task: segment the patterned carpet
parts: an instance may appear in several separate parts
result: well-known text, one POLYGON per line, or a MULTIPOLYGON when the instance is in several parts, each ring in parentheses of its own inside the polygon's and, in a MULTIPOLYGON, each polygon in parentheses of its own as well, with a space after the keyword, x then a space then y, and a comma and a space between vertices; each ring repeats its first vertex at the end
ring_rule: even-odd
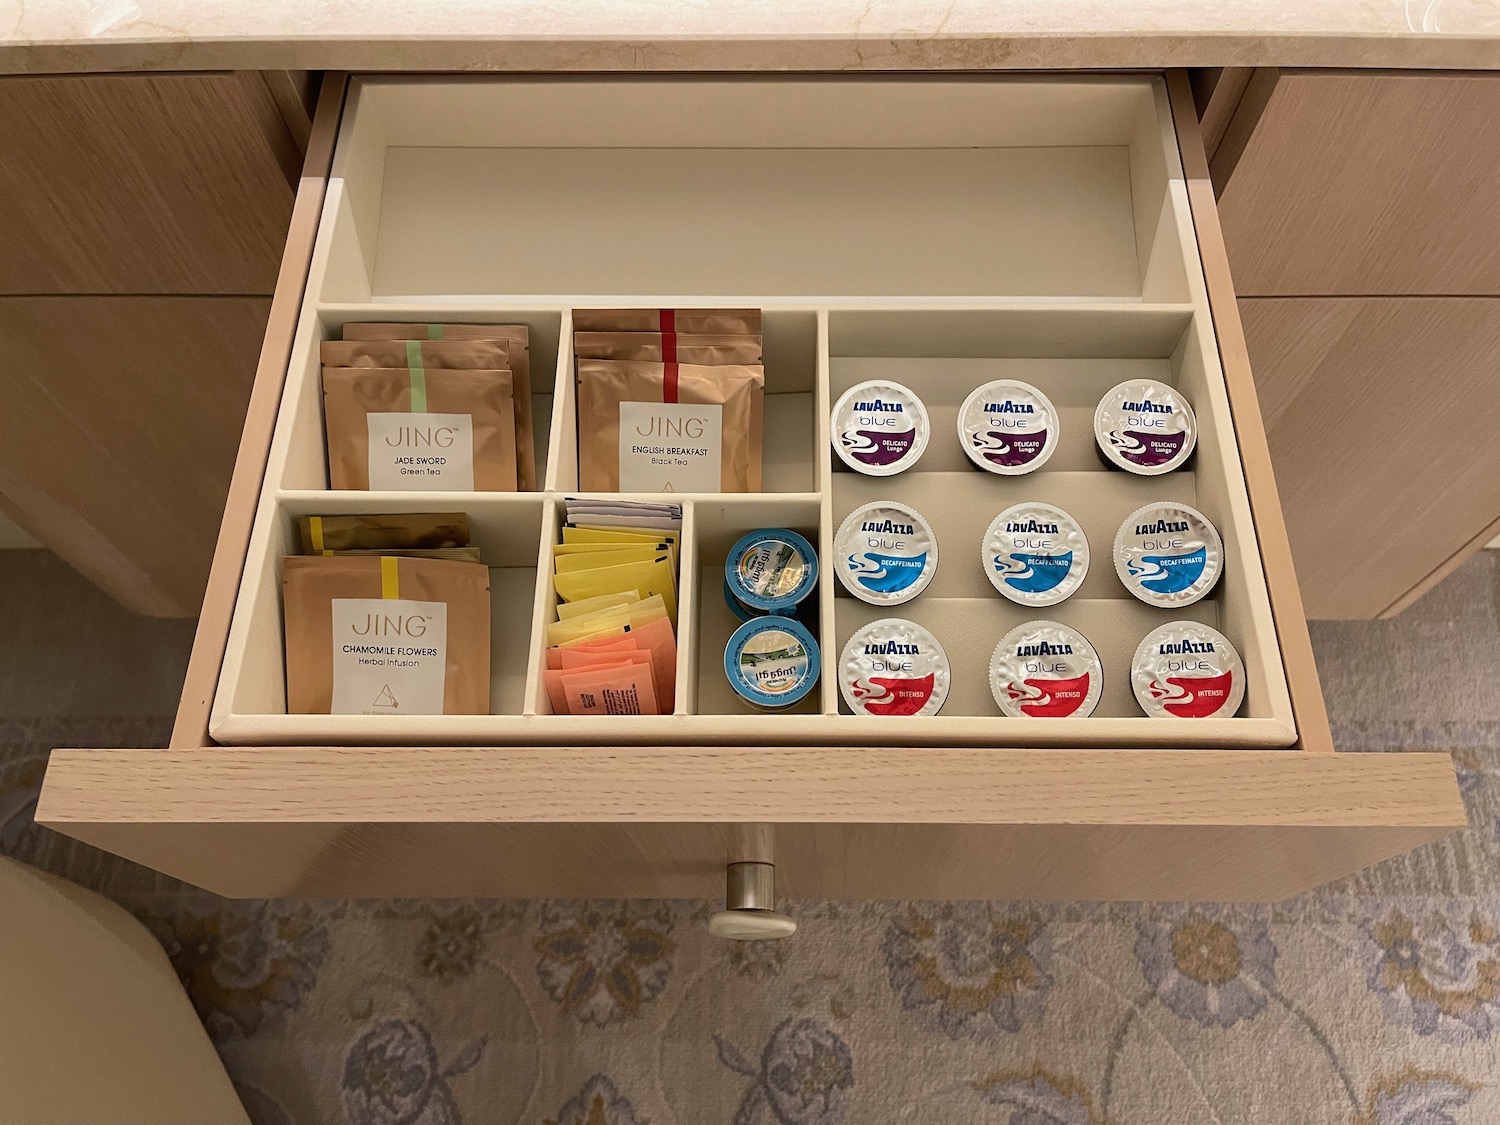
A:
POLYGON ((187 635, 183 627, 116 617, 44 555, 24 565, 31 586, 6 598, 64 598, 97 623, 89 636, 37 622, 34 638, 16 638, 0 727, 0 850, 97 888, 133 910, 165 943, 257 1125, 490 1125, 878 1125, 1492 1125, 1500 1119, 1500 625, 1497 554, 1488 552, 1395 622, 1317 625, 1315 639, 1340 748, 1371 752, 1435 746, 1454 750, 1472 821, 1468 832, 1310 895, 1270 907, 989 903, 791 903, 804 930, 788 942, 737 946, 710 938, 702 924, 713 904, 688 902, 223 902, 36 828, 29 819, 47 750, 54 745, 153 745, 165 738, 187 635), (128 651, 135 681, 118 700, 86 686, 119 673, 128 651), (138 672, 143 644, 159 669, 154 689, 138 672), (79 651, 37 659, 61 632, 79 651), (54 683, 65 667, 76 683, 59 695, 54 683))

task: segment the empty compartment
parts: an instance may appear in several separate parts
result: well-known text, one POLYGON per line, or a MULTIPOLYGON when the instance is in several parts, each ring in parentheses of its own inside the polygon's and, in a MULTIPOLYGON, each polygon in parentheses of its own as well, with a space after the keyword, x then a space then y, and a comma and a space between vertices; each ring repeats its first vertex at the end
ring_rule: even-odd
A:
POLYGON ((1183 252, 1169 199, 1169 165, 1177 161, 1163 82, 1151 76, 1048 78, 991 75, 945 78, 742 81, 698 77, 411 79, 355 79, 329 187, 327 266, 312 282, 324 301, 400 299, 422 294, 665 294, 721 300, 724 294, 886 296, 1085 296, 1153 300, 1186 299, 1183 252))
MULTIPOLYGON (((762 311, 763 363, 765 378, 761 491, 769 493, 810 493, 818 489, 817 470, 820 455, 815 400, 818 347, 818 317, 816 311, 767 309, 762 311)), ((548 486, 558 492, 579 490, 576 384, 573 374, 570 333, 564 344, 567 354, 565 371, 560 375, 557 390, 559 405, 553 431, 553 473, 548 486)), ((758 307, 756 300, 735 303, 735 307, 758 307)))
POLYGON ((440 716, 287 715, 286 708, 281 559, 300 552, 296 516, 437 512, 466 512, 473 540, 490 572, 491 644, 490 655, 490 714, 519 716, 524 708, 529 661, 531 612, 535 593, 543 507, 540 496, 492 495, 480 500, 473 494, 404 494, 394 503, 389 494, 349 493, 288 496, 269 518, 258 521, 214 706, 211 734, 226 743, 400 744, 436 741, 445 723, 472 721, 472 717, 440 716))
MULTIPOLYGON (((804 500, 740 497, 719 501, 699 500, 694 503, 697 554, 695 611, 697 623, 691 673, 696 683, 696 715, 764 716, 773 721, 780 715, 818 715, 822 708, 822 686, 815 687, 802 701, 782 712, 764 713, 743 700, 732 688, 725 674, 724 653, 730 637, 742 622, 729 607, 724 596, 725 561, 730 548, 745 534, 759 529, 783 528, 798 532, 818 549, 821 505, 816 498, 804 500)), ((819 611, 820 593, 824 578, 820 567, 819 584, 802 604, 799 619, 812 633, 819 645, 820 659, 827 661, 819 611)))
MULTIPOLYGON (((530 411, 539 490, 545 481, 562 317, 561 312, 530 309, 448 308, 355 305, 324 307, 317 314, 304 316, 293 350, 268 472, 275 487, 291 491, 329 489, 329 481, 319 347, 323 340, 341 340, 344 323, 363 321, 458 324, 523 324, 528 326, 532 401, 515 405, 530 411)), ((384 495, 409 496, 422 494, 404 491, 384 495)))

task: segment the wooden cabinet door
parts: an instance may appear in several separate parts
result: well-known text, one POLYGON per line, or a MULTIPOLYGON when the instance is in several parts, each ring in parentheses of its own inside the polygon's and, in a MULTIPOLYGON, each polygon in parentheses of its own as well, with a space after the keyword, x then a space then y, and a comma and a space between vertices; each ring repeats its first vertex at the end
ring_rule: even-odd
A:
POLYGON ((1369 618, 1397 612, 1489 538, 1500 500, 1500 298, 1242 298, 1239 302, 1305 605, 1312 618, 1369 618))
POLYGON ((27 530, 128 608, 158 616, 193 617, 202 598, 270 304, 269 297, 51 297, 0 297, 0 337, 6 349, 5 377, 0 383, 0 503, 27 530))
POLYGON ((1243 296, 1364 295, 1500 295, 1500 80, 1500 75, 1291 71, 1259 75, 1237 116, 1259 118, 1229 126, 1231 135, 1254 129, 1225 180, 1220 159, 1215 162, 1220 211, 1237 291, 1243 296))
POLYGON ((5 200, 5 237, 0 249, 0 294, 271 294, 291 211, 300 153, 273 97, 258 72, 210 74, 17 76, 0 78, 0 199, 5 200))

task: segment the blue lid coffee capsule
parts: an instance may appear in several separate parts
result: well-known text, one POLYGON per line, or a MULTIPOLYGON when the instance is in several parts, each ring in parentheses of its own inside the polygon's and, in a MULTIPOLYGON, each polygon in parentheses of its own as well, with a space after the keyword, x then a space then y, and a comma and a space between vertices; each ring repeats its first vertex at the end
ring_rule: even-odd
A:
POLYGON ((917 510, 891 499, 858 506, 842 521, 834 540, 836 574, 842 584, 853 595, 869 604, 891 606, 908 602, 925 590, 935 575, 938 562, 938 545, 932 528, 917 510))
POLYGON ((744 623, 731 636, 726 646, 724 658, 725 674, 733 690, 744 700, 757 708, 776 711, 795 705, 809 694, 820 676, 821 664, 817 642, 810 631, 798 621, 780 616, 761 616, 744 623))
POLYGON ((815 588, 818 575, 817 552, 804 536, 788 529, 771 528, 753 531, 741 537, 728 552, 725 564, 726 597, 736 600, 746 609, 756 614, 790 614, 815 588))
POLYGON ((1114 551, 1116 571, 1123 585, 1139 600, 1161 608, 1179 608, 1198 602, 1214 588, 1223 570, 1224 546, 1214 525, 1197 509, 1175 502, 1156 502, 1139 508, 1125 519, 1115 536, 1114 551))

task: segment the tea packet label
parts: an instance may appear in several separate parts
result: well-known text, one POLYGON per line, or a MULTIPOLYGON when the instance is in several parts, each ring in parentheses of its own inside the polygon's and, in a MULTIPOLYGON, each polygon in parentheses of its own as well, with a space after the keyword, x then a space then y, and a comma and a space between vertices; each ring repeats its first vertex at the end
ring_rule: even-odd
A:
POLYGON ((335 598, 332 602, 332 654, 333 684, 331 713, 367 715, 406 714, 443 715, 447 650, 447 603, 399 599, 335 598))
POLYGON ((379 491, 474 491, 474 451, 473 418, 467 414, 390 412, 367 414, 369 489, 379 491))
POLYGON ((721 491, 723 408, 721 404, 696 404, 623 401, 619 403, 619 490, 623 492, 696 492, 717 493, 721 491))

